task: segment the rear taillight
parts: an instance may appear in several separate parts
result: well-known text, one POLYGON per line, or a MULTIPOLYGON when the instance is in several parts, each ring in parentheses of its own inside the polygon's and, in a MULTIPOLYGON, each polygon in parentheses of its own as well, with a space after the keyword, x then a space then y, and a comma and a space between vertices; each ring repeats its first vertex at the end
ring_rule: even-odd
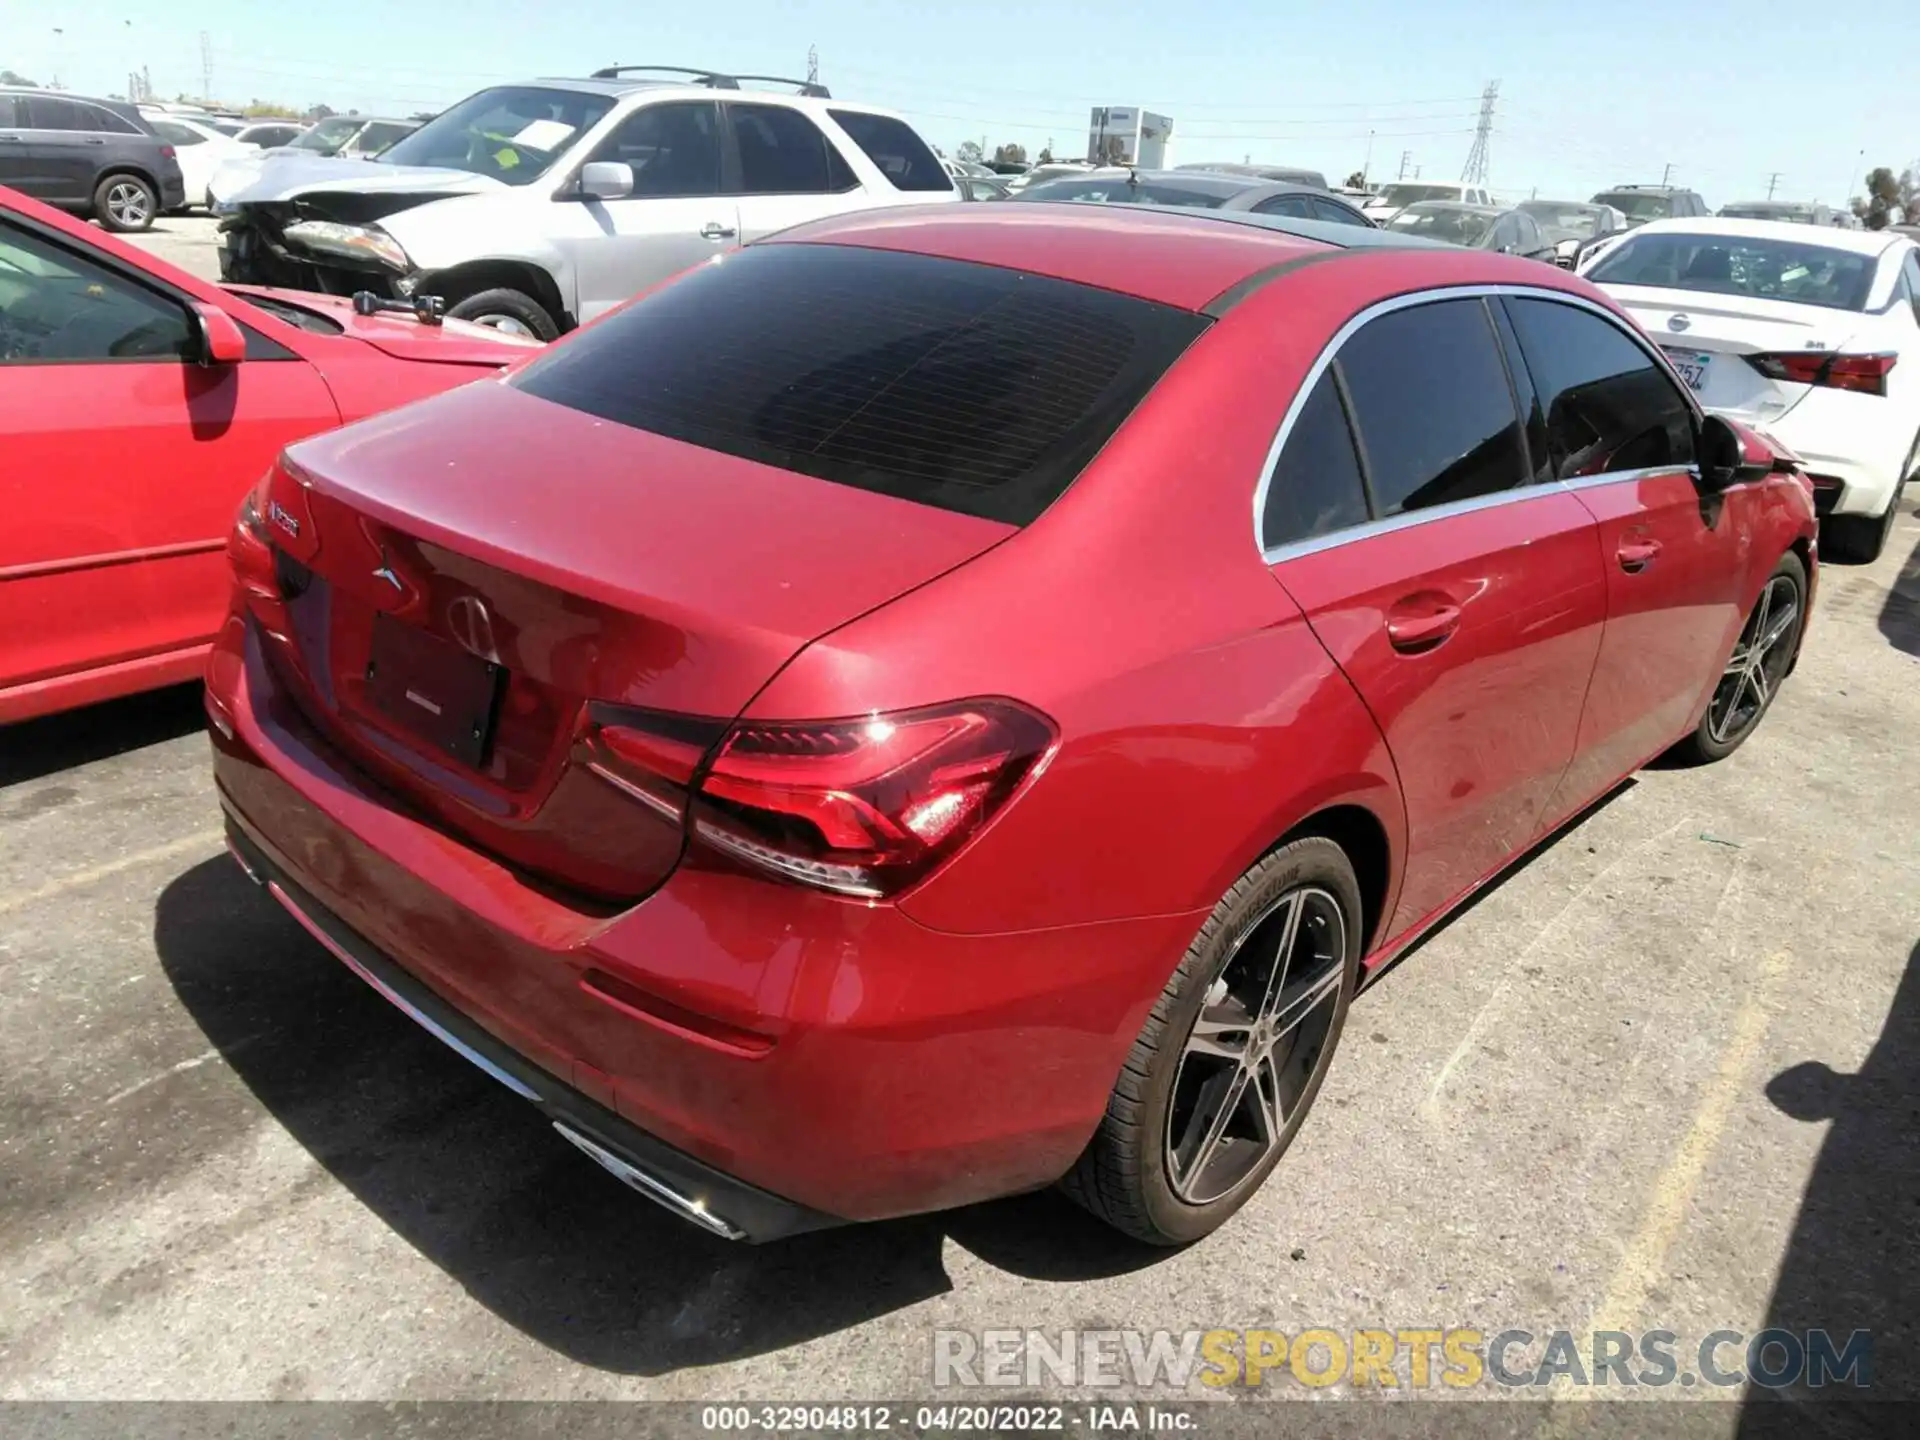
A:
POLYGON ((1011 798, 1054 744, 1055 729, 1039 715, 1008 700, 979 700, 826 722, 745 722, 733 725, 674 715, 595 706, 587 759, 595 772, 662 816, 685 815, 694 842, 761 871, 836 893, 871 898, 891 897, 917 881, 967 841, 1011 798))
POLYGON ((173 159, 177 158, 177 153, 174 146, 169 144, 161 146, 161 154, 163 158, 169 159, 173 159))
POLYGON ((235 580, 249 597, 275 599, 274 557, 264 511, 271 476, 270 472, 243 497, 228 539, 227 549, 235 580))
POLYGON ((1745 357, 1748 363, 1770 379, 1808 385, 1814 385, 1885 396, 1887 376, 1899 359, 1895 353, 1841 354, 1817 352, 1754 353, 1745 357))

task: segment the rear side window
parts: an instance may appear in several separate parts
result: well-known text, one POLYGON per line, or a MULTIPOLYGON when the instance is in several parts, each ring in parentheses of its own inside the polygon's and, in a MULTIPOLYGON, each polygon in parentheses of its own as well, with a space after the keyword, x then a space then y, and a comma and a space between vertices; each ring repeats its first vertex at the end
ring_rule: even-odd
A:
POLYGON ((20 104, 15 97, 8 95, 0 95, 0 129, 20 127, 22 122, 19 117, 20 104))
POLYGON ((1304 219, 1313 218, 1308 197, 1296 195, 1280 195, 1254 205, 1255 213, 1283 216, 1304 219))
POLYGON ((778 105, 731 104, 728 108, 738 151, 742 194, 828 193, 835 188, 831 180, 826 137, 806 115, 778 105))
POLYGON ((55 131, 76 132, 98 132, 103 128, 93 108, 71 100, 48 96, 33 96, 27 102, 32 128, 55 131))
POLYGON ((1573 306, 1543 300, 1509 299, 1506 304, 1546 416, 1547 456, 1556 478, 1565 479, 1667 465, 1684 466, 1693 461, 1693 410, 1672 381, 1641 347, 1602 318, 1573 306))
POLYGON ((853 111, 829 110, 829 114, 898 191, 943 192, 951 189, 951 181, 938 159, 910 126, 895 117, 853 111))
POLYGON ((1454 502, 1508 489, 1525 482, 1520 425, 1488 312, 1482 301, 1461 299, 1424 304, 1388 313, 1364 326, 1342 348, 1337 359, 1352 405, 1378 515, 1384 516, 1454 502))
POLYGON ((1316 199, 1312 201, 1313 218, 1324 222, 1342 224, 1364 228, 1372 228, 1371 223, 1363 216, 1345 206, 1316 199))
POLYGON ((1319 379, 1296 419, 1269 482, 1262 519, 1262 545, 1267 550, 1313 538, 1365 522, 1369 517, 1361 470, 1333 368, 1329 367, 1319 379))
POLYGON ((523 371, 511 382, 528 393, 611 421, 826 480, 994 520, 1026 525, 1060 495, 1207 322, 1197 315, 1124 295, 1001 268, 874 249, 797 243, 755 246, 708 265, 590 327, 523 371))

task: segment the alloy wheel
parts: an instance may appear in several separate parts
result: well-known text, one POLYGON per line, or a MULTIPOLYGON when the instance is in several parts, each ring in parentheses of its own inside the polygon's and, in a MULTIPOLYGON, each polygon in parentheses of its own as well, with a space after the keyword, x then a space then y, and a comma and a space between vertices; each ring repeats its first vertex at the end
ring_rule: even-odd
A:
POLYGON ((131 182, 119 182, 110 187, 106 199, 108 211, 117 223, 131 227, 137 227, 147 222, 150 213, 147 195, 142 187, 131 182))
POLYGON ((470 317, 470 323, 498 330, 504 333, 527 337, 537 338, 535 331, 523 321, 509 314, 494 313, 470 317))
POLYGON ((1282 894, 1248 927, 1210 985, 1184 1045, 1169 1096, 1166 1130, 1166 1175, 1174 1194, 1190 1205, 1206 1205, 1223 1198, 1264 1171, 1267 1161, 1286 1145, 1332 1053, 1327 1043, 1345 974, 1346 918, 1333 894, 1309 885, 1282 894))
POLYGON ((1778 573, 1768 582, 1742 632, 1708 709, 1708 732, 1715 744, 1729 745, 1757 723, 1790 665, 1801 620, 1800 592, 1792 577, 1778 573))

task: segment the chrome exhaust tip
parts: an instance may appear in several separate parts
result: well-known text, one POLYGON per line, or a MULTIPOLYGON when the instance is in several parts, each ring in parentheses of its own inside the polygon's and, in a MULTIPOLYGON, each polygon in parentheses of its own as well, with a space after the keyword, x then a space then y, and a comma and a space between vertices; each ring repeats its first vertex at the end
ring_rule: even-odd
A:
POLYGON ((739 1241, 748 1238, 745 1231, 708 1209, 703 1201, 688 1196, 661 1179, 640 1169, 563 1123, 556 1121, 552 1125, 560 1135, 608 1172, 635 1191, 681 1217, 722 1238, 739 1241))

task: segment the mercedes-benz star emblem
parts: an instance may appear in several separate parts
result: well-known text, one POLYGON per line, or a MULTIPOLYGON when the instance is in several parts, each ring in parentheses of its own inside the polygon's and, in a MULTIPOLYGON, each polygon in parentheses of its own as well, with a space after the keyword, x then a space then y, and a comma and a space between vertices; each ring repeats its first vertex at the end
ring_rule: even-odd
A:
POLYGON ((1667 323, 1669 329, 1678 332, 1684 332, 1690 328, 1690 318, 1684 314, 1673 314, 1669 319, 1667 323))
POLYGON ((406 586, 391 566, 385 548, 381 547, 380 558, 382 563, 372 574, 373 579, 386 581, 398 592, 404 594, 406 586))

